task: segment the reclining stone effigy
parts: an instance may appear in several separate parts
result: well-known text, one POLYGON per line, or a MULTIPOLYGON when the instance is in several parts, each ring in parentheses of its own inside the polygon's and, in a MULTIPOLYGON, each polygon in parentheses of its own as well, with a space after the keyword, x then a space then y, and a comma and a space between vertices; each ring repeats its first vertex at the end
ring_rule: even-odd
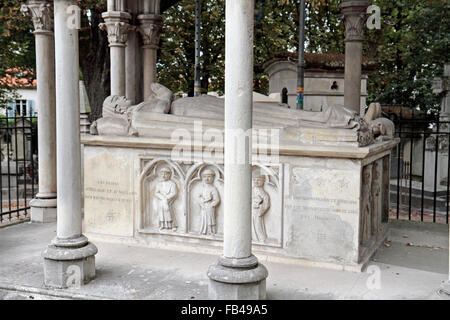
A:
MULTIPOLYGON (((177 128, 192 130, 194 121, 203 121, 203 126, 223 129, 224 111, 224 99, 211 96, 204 96, 193 98, 184 98, 173 100, 173 93, 161 84, 153 83, 152 88, 153 93, 143 102, 134 106, 125 97, 113 96, 106 98, 103 105, 103 117, 94 122, 91 127, 91 134, 98 135, 133 136, 152 137, 170 137, 170 133, 177 128)), ((338 137, 340 133, 347 137, 346 141, 355 143, 359 146, 365 146, 374 142, 374 136, 384 136, 380 140, 393 138, 393 126, 390 120, 381 118, 365 120, 355 113, 341 105, 323 106, 322 111, 317 112, 280 108, 280 104, 275 102, 255 102, 253 110, 253 126, 257 129, 270 129, 277 128, 281 130, 280 139, 287 144, 307 142, 309 134, 304 134, 312 129, 322 129, 321 136, 333 135, 338 137), (348 139, 350 131, 353 141, 348 139)), ((372 105, 370 111, 378 106, 372 105)), ((371 111, 367 114, 376 114, 371 111)))

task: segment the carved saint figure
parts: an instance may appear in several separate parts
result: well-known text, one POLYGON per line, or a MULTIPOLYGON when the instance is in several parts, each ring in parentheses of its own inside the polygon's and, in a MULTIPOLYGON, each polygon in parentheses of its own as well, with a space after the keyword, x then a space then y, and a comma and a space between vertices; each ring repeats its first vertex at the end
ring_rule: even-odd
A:
POLYGON ((264 190, 265 180, 265 176, 259 173, 256 173, 253 178, 252 201, 252 223, 253 229, 254 239, 258 241, 265 242, 267 237, 264 219, 264 215, 266 214, 270 207, 270 198, 268 193, 264 190))
POLYGON ((201 226, 200 233, 205 235, 208 234, 216 234, 217 231, 216 226, 216 222, 215 211, 217 206, 220 202, 220 198, 219 193, 217 189, 214 185, 215 173, 212 169, 205 169, 202 173, 202 183, 203 181, 202 191, 198 197, 198 202, 200 206, 201 210, 201 226))
POLYGON ((371 217, 372 205, 371 184, 371 180, 372 166, 368 165, 363 168, 362 191, 361 195, 362 199, 362 206, 361 225, 360 223, 361 231, 361 239, 360 243, 363 244, 369 239, 371 231, 371 217))
POLYGON ((381 189, 379 180, 378 163, 374 161, 372 171, 372 183, 371 187, 372 195, 372 199, 373 203, 372 208, 372 231, 371 229, 372 234, 379 232, 379 228, 381 221, 381 214, 379 204, 379 200, 381 189))
POLYGON ((175 199, 177 195, 177 187, 174 181, 171 180, 172 173, 170 169, 165 167, 160 170, 161 181, 156 185, 154 203, 153 201, 155 212, 158 212, 160 230, 167 229, 172 229, 174 232, 176 229, 176 225, 174 219, 174 215, 173 211, 172 204, 175 199))

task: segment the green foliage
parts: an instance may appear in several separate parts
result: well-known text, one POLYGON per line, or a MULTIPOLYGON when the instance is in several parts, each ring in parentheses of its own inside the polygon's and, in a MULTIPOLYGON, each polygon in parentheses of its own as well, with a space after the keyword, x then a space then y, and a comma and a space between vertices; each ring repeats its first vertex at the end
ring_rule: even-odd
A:
POLYGON ((450 62, 450 29, 449 12, 450 6, 447 0, 398 0, 394 1, 386 0, 377 0, 373 3, 381 7, 382 30, 370 30, 367 34, 367 42, 364 49, 366 54, 375 59, 378 64, 378 68, 370 74, 368 90, 370 94, 368 101, 378 101, 384 104, 395 104, 435 113, 438 112, 441 97, 432 93, 432 78, 442 76, 443 64, 450 62))
MULTIPOLYGON (((26 0, 2 0, 0 11, 0 79, 4 78, 8 73, 11 77, 18 77, 23 78, 22 71, 27 71, 26 77, 30 83, 35 78, 34 71, 36 67, 35 54, 35 42, 33 32, 34 28, 30 17, 25 17, 20 11, 21 6, 27 2, 26 0), (12 71, 7 71, 12 68, 17 69, 12 71)), ((108 81, 108 77, 103 75, 106 73, 104 66, 96 60, 92 60, 92 55, 102 53, 108 50, 106 43, 100 38, 107 38, 103 32, 98 31, 98 24, 101 18, 101 13, 106 9, 106 0, 78 0, 78 4, 82 10, 82 28, 80 31, 80 65, 81 69, 80 78, 86 78, 85 73, 89 75, 96 73, 91 70, 99 70, 98 74, 100 79, 105 79, 104 82, 108 81), (88 12, 91 16, 91 20, 88 19, 88 12)), ((0 106, 4 107, 8 101, 16 99, 16 88, 0 83, 0 106)), ((104 92, 95 88, 90 91, 99 95, 104 92)), ((96 79, 90 79, 93 77, 87 77, 90 82, 100 82, 96 79)))
POLYGON ((161 48, 158 63, 158 73, 159 77, 158 81, 165 85, 174 92, 182 91, 185 92, 193 92, 195 51, 194 34, 195 30, 194 1, 184 0, 168 10, 164 13, 163 31, 161 35, 161 48))
MULTIPOLYGON (((27 77, 29 81, 33 81, 34 75, 31 71, 35 70, 35 47, 32 22, 28 17, 24 17, 20 11, 21 5, 26 1, 18 0, 2 0, 2 5, 0 8, 0 79, 4 78, 8 75, 12 77, 19 76, 20 71, 28 71, 27 77), (9 70, 13 68, 17 68, 17 70, 9 70)), ((0 106, 5 106, 6 102, 10 101, 15 98, 15 91, 17 88, 8 86, 5 82, 0 82, 0 106)))
MULTIPOLYGON (((181 91, 193 94, 195 49, 194 37, 195 25, 194 0, 181 0, 177 5, 170 8, 164 13, 164 32, 162 36, 161 48, 158 67, 159 81, 175 92, 181 91)), ((292 52, 297 51, 298 43, 299 0, 287 1, 264 0, 262 4, 262 18, 255 28, 254 41, 255 45, 254 54, 254 90, 261 93, 268 94, 268 77, 264 72, 263 64, 278 52, 288 51, 292 52)), ((212 91, 224 92, 225 4, 225 0, 203 0, 202 7, 202 30, 201 49, 203 54, 201 60, 202 88, 203 92, 212 91)), ((308 17, 306 24, 307 52, 344 53, 343 35, 343 26, 338 17, 340 0, 332 0, 321 3, 317 0, 309 0, 307 4, 308 17)), ((260 11, 260 2, 256 0, 256 9, 260 11)))
MULTIPOLYGON (((441 76, 443 65, 450 61, 450 28, 448 0, 373 0, 381 9, 382 30, 366 30, 366 40, 364 44, 364 54, 377 62, 377 68, 369 74, 368 93, 368 102, 376 100, 384 104, 395 104, 437 112, 440 97, 432 93, 431 85, 433 78, 441 76)), ((164 28, 161 38, 158 66, 159 81, 175 92, 181 91, 193 94, 194 72, 194 0, 182 0, 173 6, 174 0, 162 2, 162 8, 167 9, 164 13, 164 28)), ((263 0, 262 21, 255 27, 255 69, 255 92, 268 93, 268 80, 262 65, 276 53, 285 51, 296 52, 298 45, 298 25, 300 0, 263 0)), ((83 12, 83 28, 80 33, 81 67, 84 76, 89 83, 90 100, 103 100, 106 91, 98 89, 107 86, 109 70, 106 36, 97 29, 101 13, 105 8, 106 0, 78 0, 83 12), (94 95, 103 95, 97 99, 94 95)), ((0 78, 4 77, 7 70, 13 67, 28 70, 35 68, 34 38, 31 19, 20 14, 20 7, 26 0, 2 0, 0 11, 0 78)), ((224 85, 225 0, 203 0, 202 55, 202 91, 217 91, 223 95, 224 85)), ((341 0, 306 0, 306 51, 341 54, 345 51, 344 26, 339 17, 341 0)), ((0 105, 11 99, 14 89, 0 85, 0 105)), ((256 0, 256 9, 259 10, 260 1, 256 0)))

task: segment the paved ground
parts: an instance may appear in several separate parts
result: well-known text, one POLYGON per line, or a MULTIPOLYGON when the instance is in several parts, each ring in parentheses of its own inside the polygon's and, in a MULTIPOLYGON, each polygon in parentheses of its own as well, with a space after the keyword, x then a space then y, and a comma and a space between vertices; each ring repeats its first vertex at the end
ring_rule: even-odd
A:
MULTIPOLYGON (((95 243, 99 249, 96 259, 97 271, 97 278, 86 286, 78 289, 56 290, 43 288, 43 272, 41 252, 55 235, 55 224, 42 225, 38 224, 24 223, 0 229, 0 299, 130 299, 207 299, 207 282, 206 271, 209 265, 215 263, 218 257, 213 255, 162 250, 99 242, 95 243)), ((267 282, 268 299, 445 299, 436 292, 442 282, 448 278, 448 226, 444 225, 401 222, 393 222, 390 239, 375 255, 366 272, 358 273, 284 264, 264 262, 270 273, 267 282)))

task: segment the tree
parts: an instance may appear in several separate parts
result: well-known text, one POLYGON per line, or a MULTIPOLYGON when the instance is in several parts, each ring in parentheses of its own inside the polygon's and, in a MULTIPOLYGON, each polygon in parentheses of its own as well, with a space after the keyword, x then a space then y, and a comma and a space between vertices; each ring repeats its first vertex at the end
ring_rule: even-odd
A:
POLYGON ((91 107, 91 112, 90 119, 94 120, 102 116, 102 105, 105 98, 110 95, 110 54, 107 33, 99 29, 99 25, 102 21, 101 14, 106 11, 106 0, 99 1, 93 0, 79 0, 78 3, 82 11, 82 20, 81 29, 79 33, 80 51, 80 64, 81 76, 85 83, 91 107))
POLYGON ((376 60, 378 66, 375 72, 370 74, 368 90, 370 94, 368 101, 378 101, 385 104, 395 104, 432 113, 438 113, 441 97, 432 93, 432 81, 434 77, 441 77, 444 63, 450 62, 450 29, 449 12, 450 6, 447 0, 400 0, 396 1, 378 0, 373 3, 381 7, 382 26, 381 30, 372 30, 366 33, 368 40, 365 46, 365 54, 376 60))
MULTIPOLYGON (((450 40, 449 5, 447 0, 376 0, 372 2, 381 8, 382 30, 366 30, 366 40, 364 44, 364 54, 377 62, 377 68, 369 74, 368 89, 369 93, 368 102, 376 100, 384 104, 398 104, 408 107, 436 112, 440 98, 432 93, 431 84, 434 77, 442 75, 443 64, 450 61, 449 44, 450 40)), ((159 81, 175 92, 180 91, 193 93, 194 73, 194 0, 168 0, 161 3, 161 8, 164 12, 164 29, 161 36, 161 47, 158 60, 159 81)), ((262 17, 255 29, 254 90, 263 93, 268 92, 268 80, 262 65, 276 53, 282 51, 296 52, 298 45, 298 25, 300 0, 256 0, 258 10, 262 4, 262 17)), ((82 76, 86 84, 94 119, 100 117, 103 99, 110 94, 109 80, 110 76, 109 50, 106 32, 100 31, 98 25, 102 20, 101 15, 106 9, 106 0, 79 0, 78 3, 82 10, 82 28, 80 32, 80 64, 82 76)), ((33 27, 29 17, 23 17, 19 10, 24 0, 4 0, 0 9, 0 78, 4 77, 8 69, 15 67, 21 70, 35 70, 35 61, 33 27)), ((203 0, 202 57, 202 90, 224 92, 224 63, 225 19, 224 14, 225 0, 203 0)), ((341 54, 345 51, 343 22, 339 19, 341 0, 307 0, 306 39, 306 51, 341 54)), ((15 89, 0 85, 0 106, 10 98, 15 89)))
MULTIPOLYGON (((82 28, 80 32, 80 61, 81 73, 86 85, 94 117, 99 117, 101 113, 101 107, 104 97, 109 95, 109 51, 106 34, 97 28, 101 18, 101 14, 106 8, 106 0, 101 1, 89 0, 79 0, 78 4, 82 10, 82 28)), ((36 67, 35 52, 34 28, 30 18, 24 16, 19 10, 26 0, 3 0, 0 10, 0 80, 8 75, 23 78, 24 73, 30 82, 36 77, 34 72, 36 67)), ((4 106, 15 97, 16 88, 0 81, 0 106, 4 106)))
MULTIPOLYGON (((192 97, 193 93, 194 69, 194 39, 195 23, 194 0, 182 0, 165 12, 164 17, 164 31, 162 35, 162 40, 158 66, 159 81, 175 92, 179 91, 188 92, 192 97)), ((225 0, 202 0, 202 28, 201 49, 202 53, 201 62, 202 89, 204 93, 208 91, 217 91, 222 95, 224 91, 225 43, 225 0)), ((292 36, 293 20, 290 11, 293 7, 288 5, 279 6, 278 1, 263 1, 264 20, 255 31, 255 90, 267 94, 268 85, 267 76, 263 71, 262 65, 275 51, 292 50, 295 40, 292 36)))
POLYGON ((161 36, 161 49, 158 55, 158 81, 169 88, 174 92, 180 91, 193 93, 194 77, 195 46, 194 41, 195 24, 194 9, 194 1, 182 1, 175 6, 168 9, 164 15, 163 26, 163 30, 161 36))

